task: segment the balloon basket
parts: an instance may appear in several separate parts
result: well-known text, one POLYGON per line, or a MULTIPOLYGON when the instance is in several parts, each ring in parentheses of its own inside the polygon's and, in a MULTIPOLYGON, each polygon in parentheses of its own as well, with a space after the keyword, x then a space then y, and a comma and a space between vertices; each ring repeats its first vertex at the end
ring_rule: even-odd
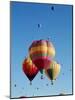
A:
POLYGON ((43 79, 43 75, 41 75, 41 79, 43 79))
POLYGON ((53 81, 51 79, 51 85, 53 85, 53 81))
POLYGON ((32 85, 32 82, 30 80, 30 85, 32 85))

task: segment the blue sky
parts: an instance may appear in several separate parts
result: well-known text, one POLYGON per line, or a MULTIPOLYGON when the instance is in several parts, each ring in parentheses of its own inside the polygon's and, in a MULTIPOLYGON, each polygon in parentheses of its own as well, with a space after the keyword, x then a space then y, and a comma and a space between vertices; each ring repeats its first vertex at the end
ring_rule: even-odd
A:
POLYGON ((27 3, 17 2, 11 2, 11 97, 28 96, 28 97, 35 96, 41 96, 54 95, 58 95, 61 93, 72 94, 72 71, 69 70, 72 70, 72 6, 70 5, 62 5, 44 4, 27 3), (22 63, 26 56, 27 58, 28 54, 28 49, 31 44, 34 40, 45 39, 51 38, 50 39, 50 40, 53 44, 55 48, 56 52, 56 54, 54 60, 55 60, 61 64, 61 71, 56 81, 54 81, 54 85, 52 87, 51 82, 44 73, 44 78, 42 81, 40 78, 41 76, 40 71, 37 75, 32 82, 32 85, 30 85, 30 83, 28 79, 25 75, 22 70, 22 63), (51 7, 54 6, 54 10, 52 12, 51 7), (39 28, 38 29, 38 24, 41 24, 41 27, 39 28), (14 84, 16 84, 16 87, 14 87, 14 84), (48 84, 48 86, 45 85, 48 84), (36 89, 39 88, 38 90, 36 89), (64 76, 63 74, 64 72, 64 76))

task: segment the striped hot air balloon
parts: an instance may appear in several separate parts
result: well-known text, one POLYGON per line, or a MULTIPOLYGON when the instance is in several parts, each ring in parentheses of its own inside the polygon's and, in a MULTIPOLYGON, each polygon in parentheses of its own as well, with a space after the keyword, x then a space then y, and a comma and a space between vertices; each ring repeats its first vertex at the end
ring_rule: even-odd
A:
POLYGON ((34 78, 38 72, 39 71, 37 67, 36 68, 35 64, 33 64, 31 59, 29 57, 25 59, 23 63, 23 71, 30 81, 30 85, 31 83, 31 82, 34 78))
POLYGON ((51 60, 55 55, 55 49, 52 44, 53 43, 51 43, 47 40, 35 40, 37 41, 33 41, 33 42, 29 48, 29 54, 33 62, 38 68, 39 70, 43 70, 45 67, 46 69, 49 64, 51 60))
POLYGON ((60 64, 59 64, 54 61, 53 60, 50 64, 50 65, 46 70, 45 68, 45 73, 47 77, 51 80, 52 83, 50 84, 53 84, 53 80, 55 80, 59 74, 60 70, 60 64))

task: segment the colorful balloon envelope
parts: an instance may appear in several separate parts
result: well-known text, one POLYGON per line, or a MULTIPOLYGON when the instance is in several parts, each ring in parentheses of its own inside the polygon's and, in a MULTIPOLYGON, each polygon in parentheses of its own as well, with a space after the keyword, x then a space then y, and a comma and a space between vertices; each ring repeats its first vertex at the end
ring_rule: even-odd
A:
POLYGON ((35 65, 36 64, 33 64, 31 59, 30 58, 26 58, 23 63, 23 71, 30 81, 32 81, 37 74, 39 70, 38 69, 35 65))
POLYGON ((47 67, 49 64, 51 60, 55 55, 55 50, 52 44, 53 43, 51 43, 47 40, 35 40, 37 41, 33 41, 33 42, 29 48, 29 54, 33 62, 38 68, 40 70, 41 70, 47 67))
POLYGON ((56 79, 59 74, 60 70, 60 64, 58 64, 54 61, 53 60, 50 64, 50 65, 46 70, 45 68, 45 73, 49 79, 50 79, 52 83, 50 84, 53 84, 53 80, 57 80, 56 79))

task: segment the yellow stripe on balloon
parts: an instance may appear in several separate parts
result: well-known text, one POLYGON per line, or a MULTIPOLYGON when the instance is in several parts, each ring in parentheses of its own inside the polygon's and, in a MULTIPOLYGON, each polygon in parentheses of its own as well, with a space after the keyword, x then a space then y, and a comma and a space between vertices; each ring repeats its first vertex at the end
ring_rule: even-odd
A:
POLYGON ((49 50, 47 51, 48 55, 53 56, 55 56, 55 49, 52 47, 47 49, 49 50))
POLYGON ((29 56, 25 61, 25 63, 29 66, 27 66, 30 70, 30 66, 32 65, 32 61, 29 56))
POLYGON ((30 55, 32 55, 37 52, 40 52, 42 54, 43 53, 48 55, 49 56, 54 57, 55 55, 55 49, 52 47, 47 47, 49 48, 42 46, 37 47, 31 48, 30 53, 30 55))
POLYGON ((46 51, 47 51, 47 46, 38 46, 36 47, 32 47, 30 51, 30 53, 36 52, 37 51, 41 51, 39 50, 44 51, 42 50, 46 51))
POLYGON ((53 79, 56 79, 60 72, 60 65, 58 64, 56 64, 53 71, 53 79))

